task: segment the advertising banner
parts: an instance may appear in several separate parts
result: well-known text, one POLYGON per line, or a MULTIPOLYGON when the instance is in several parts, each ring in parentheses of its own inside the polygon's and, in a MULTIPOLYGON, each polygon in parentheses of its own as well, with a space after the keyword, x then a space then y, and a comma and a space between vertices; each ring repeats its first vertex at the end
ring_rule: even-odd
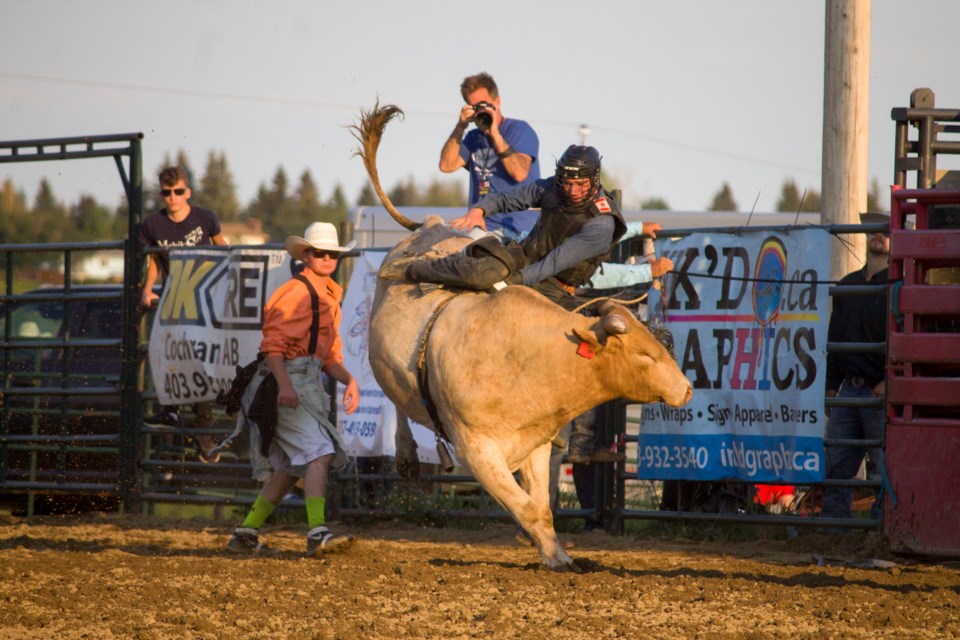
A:
POLYGON ((674 336, 677 362, 695 388, 691 402, 677 409, 661 404, 643 405, 638 445, 638 477, 645 479, 713 480, 735 478, 759 482, 813 483, 823 479, 824 387, 829 301, 830 234, 822 229, 804 229, 782 233, 745 231, 739 234, 697 233, 684 238, 657 240, 658 254, 673 259, 675 272, 665 279, 663 291, 651 290, 648 302, 648 321, 666 326, 674 336))
POLYGON ((215 399, 220 390, 228 387, 236 372, 236 365, 245 365, 256 357, 260 347, 264 305, 276 288, 291 277, 292 262, 288 253, 279 249, 239 249, 219 250, 196 248, 175 248, 170 250, 170 269, 153 323, 150 339, 149 360, 159 402, 166 405, 177 405, 215 399))
MULTIPOLYGON (((358 410, 348 416, 342 412, 342 390, 338 395, 338 427, 343 435, 348 454, 359 456, 396 455, 395 438, 397 423, 396 408, 379 387, 370 368, 368 334, 370 313, 376 288, 378 270, 386 253, 382 251, 366 251, 353 262, 353 271, 342 306, 343 320, 340 330, 344 348, 344 364, 358 382, 361 398, 358 410)), ((418 446, 418 457, 422 462, 439 464, 435 446, 435 435, 431 430, 411 420, 410 424, 418 446)))

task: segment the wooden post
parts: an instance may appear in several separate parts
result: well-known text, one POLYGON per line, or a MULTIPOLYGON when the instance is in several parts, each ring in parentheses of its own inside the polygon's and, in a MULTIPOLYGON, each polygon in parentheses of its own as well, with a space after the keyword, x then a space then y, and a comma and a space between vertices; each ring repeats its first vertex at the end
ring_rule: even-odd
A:
MULTIPOLYGON (((825 30, 823 132, 822 151, 822 217, 825 224, 859 224, 859 213, 866 211, 867 191, 868 119, 869 96, 870 22, 870 0, 827 0, 825 30)), ((865 261, 866 239, 862 234, 846 234, 832 241, 831 279, 838 280, 846 274, 863 266, 865 261)))

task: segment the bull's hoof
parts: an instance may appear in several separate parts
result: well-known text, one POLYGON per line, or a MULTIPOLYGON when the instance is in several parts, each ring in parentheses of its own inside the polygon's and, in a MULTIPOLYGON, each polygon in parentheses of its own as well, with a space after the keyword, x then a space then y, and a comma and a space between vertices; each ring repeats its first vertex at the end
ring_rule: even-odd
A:
POLYGON ((420 482, 420 467, 419 462, 414 464, 397 458, 397 472, 402 482, 412 484, 420 482))
POLYGON ((579 574, 583 574, 583 570, 572 558, 567 562, 561 562, 554 565, 547 564, 546 567, 551 570, 558 572, 570 572, 579 574))
MULTIPOLYGON (((515 539, 518 544, 522 546, 536 546, 533 540, 523 529, 519 529, 515 535, 515 539)), ((560 541, 560 545, 563 549, 568 550, 575 547, 575 543, 571 540, 560 541)))

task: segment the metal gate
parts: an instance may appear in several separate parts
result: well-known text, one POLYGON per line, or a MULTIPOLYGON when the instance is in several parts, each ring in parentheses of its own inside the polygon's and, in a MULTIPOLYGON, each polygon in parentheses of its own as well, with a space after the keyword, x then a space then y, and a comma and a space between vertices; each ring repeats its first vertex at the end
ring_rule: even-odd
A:
POLYGON ((5 279, 1 303, 0 361, 3 386, 0 410, 0 494, 26 497, 27 511, 32 511, 36 495, 78 494, 114 498, 129 509, 135 500, 136 474, 136 426, 139 416, 135 381, 137 377, 136 294, 141 271, 136 247, 130 245, 142 215, 141 133, 0 142, 0 163, 83 159, 113 157, 129 204, 129 232, 127 241, 0 246, 5 279), (87 287, 73 282, 74 256, 79 252, 97 252, 122 249, 125 261, 123 285, 114 287, 87 287), (63 265, 63 287, 19 294, 17 283, 18 262, 26 253, 46 252, 63 265))
POLYGON ((960 485, 960 469, 956 463, 960 450, 960 171, 938 172, 937 154, 960 154, 960 109, 935 109, 933 91, 921 88, 911 94, 911 107, 894 109, 896 174, 891 206, 892 220, 891 279, 895 281, 889 326, 890 343, 887 403, 888 427, 888 469, 895 498, 885 505, 885 532, 893 548, 915 553, 960 556, 960 498, 954 488, 960 485), (912 230, 907 223, 908 215, 916 221, 912 230), (915 179, 915 188, 909 188, 908 177, 915 179), (916 139, 910 140, 911 128, 916 129, 916 139))

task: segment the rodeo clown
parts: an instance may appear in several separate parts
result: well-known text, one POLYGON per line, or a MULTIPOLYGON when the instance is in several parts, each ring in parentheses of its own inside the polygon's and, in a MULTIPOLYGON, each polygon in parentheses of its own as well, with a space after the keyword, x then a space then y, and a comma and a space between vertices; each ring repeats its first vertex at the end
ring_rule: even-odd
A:
POLYGON ((303 480, 309 532, 306 541, 306 556, 350 545, 352 537, 332 533, 325 524, 325 502, 329 467, 342 468, 347 460, 336 426, 329 422, 330 398, 323 388, 321 371, 344 385, 343 404, 347 415, 356 410, 360 398, 357 382, 343 364, 340 333, 342 288, 331 278, 341 254, 353 246, 340 246, 335 225, 317 221, 307 228, 303 237, 289 236, 284 244, 291 257, 304 263, 304 269, 275 291, 265 306, 261 352, 262 360, 256 386, 246 391, 254 396, 248 413, 259 437, 259 452, 268 458, 273 471, 241 526, 236 528, 227 546, 230 551, 255 555, 272 552, 258 539, 259 528, 299 478, 303 480))

